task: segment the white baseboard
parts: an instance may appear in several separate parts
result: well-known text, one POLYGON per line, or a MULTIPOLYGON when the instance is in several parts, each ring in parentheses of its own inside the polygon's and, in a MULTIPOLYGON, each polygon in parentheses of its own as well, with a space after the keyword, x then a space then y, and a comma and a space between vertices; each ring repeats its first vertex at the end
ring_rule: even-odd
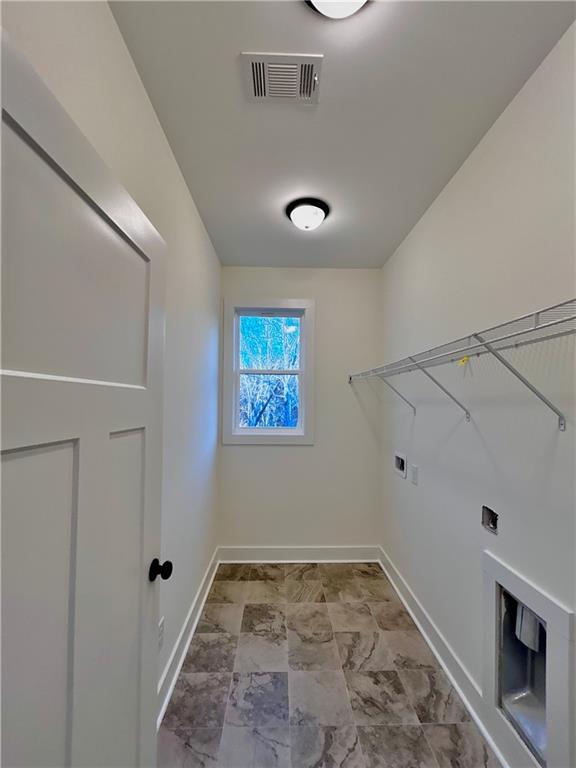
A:
POLYGON ((218 547, 214 552, 197 591, 193 599, 189 610, 158 683, 159 710, 157 720, 157 729, 160 726, 182 666, 186 654, 204 605, 208 593, 211 587, 218 563, 218 547))
POLYGON ((351 562, 380 561, 380 547, 371 545, 329 546, 222 546, 218 548, 219 562, 317 562, 344 561, 351 562))
POLYGON ((478 695, 482 695, 481 687, 451 646, 417 598, 383 548, 379 548, 381 565, 410 613, 419 627, 423 625, 423 633, 437 655, 443 666, 455 667, 466 681, 466 688, 470 688, 478 695), (445 663, 444 659, 450 659, 450 664, 445 663))
POLYGON ((380 563, 403 603, 428 643, 446 674, 454 686, 484 737, 496 755, 503 768, 533 768, 535 762, 522 742, 504 721, 496 715, 491 718, 489 724, 482 710, 486 706, 482 696, 482 689, 448 642, 406 582, 402 575, 383 548, 379 548, 380 552, 380 563))

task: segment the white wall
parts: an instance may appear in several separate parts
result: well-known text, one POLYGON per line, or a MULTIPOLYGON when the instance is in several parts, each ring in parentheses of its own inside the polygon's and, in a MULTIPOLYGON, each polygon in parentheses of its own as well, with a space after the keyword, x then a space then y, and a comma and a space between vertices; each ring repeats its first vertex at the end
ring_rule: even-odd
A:
POLYGON ((165 617, 165 641, 160 657, 159 673, 163 669, 215 546, 217 419, 220 265, 107 3, 3 2, 3 24, 15 45, 22 51, 115 174, 151 220, 168 244, 164 457, 164 492, 162 515, 162 557, 173 560, 175 568, 172 579, 161 586, 160 611, 165 617))
MULTIPOLYGON (((384 428, 382 542, 385 551, 459 659, 451 666, 512 766, 531 765, 524 750, 493 718, 489 704, 481 699, 483 630, 481 552, 489 549, 560 602, 574 607, 575 498, 574 493, 574 337, 513 351, 507 355, 570 418, 566 433, 558 432, 556 417, 493 359, 474 359, 465 370, 455 365, 436 369, 437 376, 471 407, 473 423, 467 424, 457 408, 417 373, 398 377, 395 382, 418 406, 416 418, 393 395, 387 396, 384 428), (392 473, 393 448, 402 449, 421 470, 418 487, 392 473), (500 513, 500 534, 496 537, 480 528, 481 504, 487 504, 500 513)), ((523 88, 382 270, 383 360, 391 361, 575 296, 574 177, 574 31, 572 27, 523 88)))
POLYGON ((315 443, 311 446, 278 446, 224 445, 221 449, 221 509, 220 544, 229 546, 248 545, 360 545, 373 544, 379 499, 378 458, 378 401, 373 392, 363 392, 359 398, 348 382, 348 373, 370 365, 379 353, 379 270, 245 268, 223 267, 223 297, 266 302, 271 299, 314 299, 316 304, 315 373, 315 443))
MULTIPOLYGON (((490 714, 477 689, 481 684, 482 609, 480 555, 487 547, 558 600, 574 606, 574 467, 573 344, 567 340, 530 347, 510 356, 569 416, 568 432, 561 434, 547 409, 486 356, 466 369, 445 368, 438 373, 471 407, 474 422, 466 424, 455 407, 414 374, 402 379, 403 390, 419 405, 416 420, 381 384, 348 385, 347 373, 406 355, 574 295, 574 30, 568 33, 519 94, 382 270, 226 268, 221 272, 225 297, 316 299, 316 443, 312 446, 223 446, 221 450, 221 518, 215 529, 220 266, 176 163, 106 3, 3 3, 3 26, 164 237, 169 245, 165 411, 165 470, 162 555, 175 561, 175 574, 161 591, 161 610, 166 618, 166 636, 159 667, 163 668, 216 542, 225 545, 372 544, 379 532, 384 549, 458 657, 451 666, 463 688, 490 727, 490 714), (393 448, 402 448, 421 469, 418 488, 391 473, 393 448), (498 538, 482 531, 479 520, 482 503, 491 505, 502 515, 498 538), (379 407, 385 404, 383 459, 379 460, 379 407)), ((492 732, 512 765, 527 765, 525 752, 495 726, 492 732)))

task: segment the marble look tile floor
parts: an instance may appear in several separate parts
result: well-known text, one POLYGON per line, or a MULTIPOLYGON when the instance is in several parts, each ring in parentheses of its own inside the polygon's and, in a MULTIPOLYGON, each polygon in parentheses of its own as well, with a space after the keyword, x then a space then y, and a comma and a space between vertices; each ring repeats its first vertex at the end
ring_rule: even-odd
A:
POLYGON ((332 563, 262 564, 220 564, 159 731, 159 768, 498 768, 498 762, 377 563, 332 563))

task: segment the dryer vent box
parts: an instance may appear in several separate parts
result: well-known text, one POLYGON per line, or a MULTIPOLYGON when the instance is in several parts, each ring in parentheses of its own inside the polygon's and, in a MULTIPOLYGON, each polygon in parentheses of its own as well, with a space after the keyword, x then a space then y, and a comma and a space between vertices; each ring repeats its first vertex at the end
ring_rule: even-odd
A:
POLYGON ((500 587, 500 607, 498 664, 499 705, 502 712, 541 766, 545 767, 548 737, 547 722, 546 670, 547 664, 547 625, 539 616, 504 589, 500 587))
POLYGON ((302 54, 258 53, 242 52, 241 57, 243 76, 246 94, 249 100, 258 102, 271 101, 292 102, 311 105, 318 103, 321 69, 323 54, 302 54))

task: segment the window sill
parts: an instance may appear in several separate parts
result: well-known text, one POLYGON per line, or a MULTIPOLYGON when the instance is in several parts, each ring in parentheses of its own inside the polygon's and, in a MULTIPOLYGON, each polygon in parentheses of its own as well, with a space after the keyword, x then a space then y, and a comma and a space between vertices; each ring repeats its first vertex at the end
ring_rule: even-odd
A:
POLYGON ((297 431, 291 432, 261 431, 263 432, 234 432, 223 435, 222 442, 225 445, 314 445, 314 440, 312 435, 297 431))

